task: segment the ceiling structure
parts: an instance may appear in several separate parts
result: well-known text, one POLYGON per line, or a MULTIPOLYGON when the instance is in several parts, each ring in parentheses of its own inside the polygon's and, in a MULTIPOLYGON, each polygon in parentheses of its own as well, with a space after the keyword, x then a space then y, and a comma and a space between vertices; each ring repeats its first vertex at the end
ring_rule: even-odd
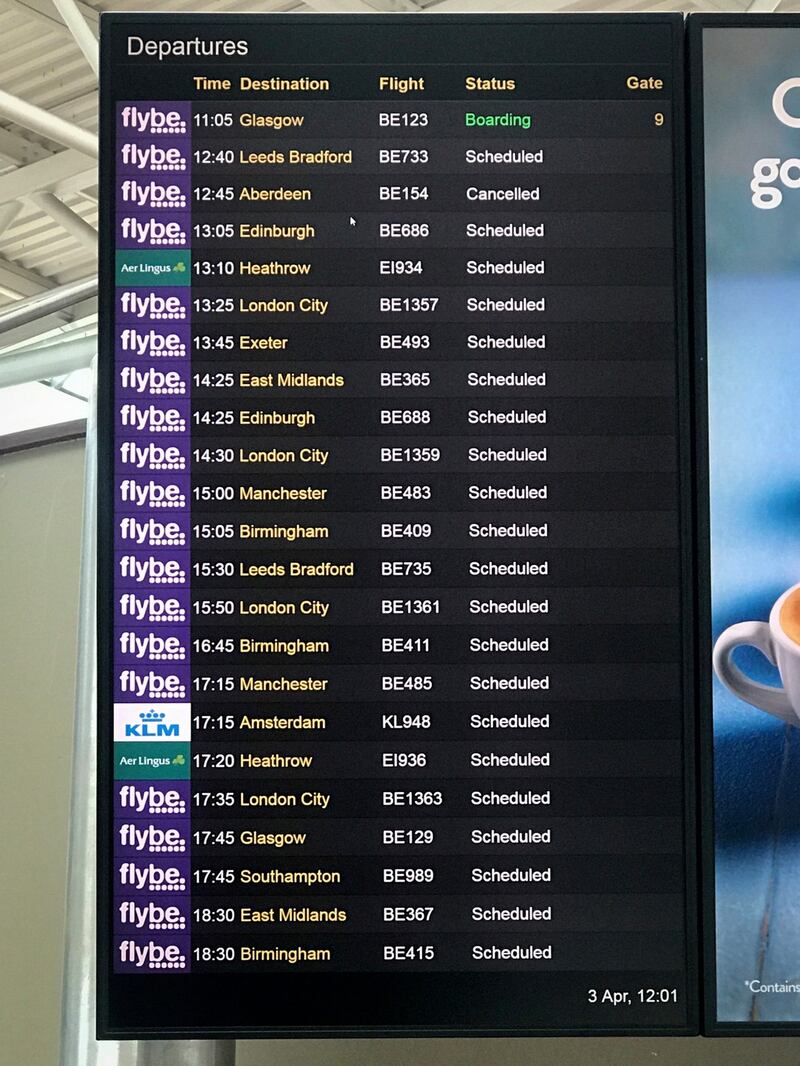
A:
POLYGON ((421 0, 0 0, 0 361, 27 348, 89 337, 96 333, 95 249, 99 194, 96 173, 97 92, 96 45, 100 13, 108 11, 307 13, 584 12, 617 11, 800 12, 800 0, 735 0, 731 2, 648 0, 421 0))

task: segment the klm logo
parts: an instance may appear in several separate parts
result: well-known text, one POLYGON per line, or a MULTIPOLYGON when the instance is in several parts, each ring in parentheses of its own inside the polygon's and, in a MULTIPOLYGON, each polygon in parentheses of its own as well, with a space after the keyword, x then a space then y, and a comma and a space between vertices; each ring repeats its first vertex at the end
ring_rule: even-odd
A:
POLYGON ((140 713, 138 722, 126 724, 124 734, 126 738, 136 738, 141 739, 158 738, 167 739, 171 738, 178 739, 180 735, 180 726, 178 722, 170 723, 165 722, 166 713, 153 710, 140 713))

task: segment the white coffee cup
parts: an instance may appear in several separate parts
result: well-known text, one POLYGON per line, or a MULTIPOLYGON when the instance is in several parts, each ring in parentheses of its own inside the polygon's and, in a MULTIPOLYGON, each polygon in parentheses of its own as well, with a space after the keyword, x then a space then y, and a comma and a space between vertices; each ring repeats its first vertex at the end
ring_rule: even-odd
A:
POLYGON ((783 592, 770 611, 769 622, 749 621, 737 623, 727 628, 716 641, 713 652, 713 665, 718 678, 733 694, 760 709, 793 725, 800 726, 800 644, 787 635, 781 623, 781 612, 787 600, 794 595, 800 596, 800 583, 783 592), (779 670, 783 687, 770 686, 748 678, 733 661, 733 651, 740 646, 754 646, 779 670))

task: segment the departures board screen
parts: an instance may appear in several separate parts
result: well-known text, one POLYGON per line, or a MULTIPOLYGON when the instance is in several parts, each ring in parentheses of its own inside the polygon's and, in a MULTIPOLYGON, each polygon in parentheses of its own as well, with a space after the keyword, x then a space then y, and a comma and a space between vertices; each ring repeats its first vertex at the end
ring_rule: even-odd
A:
POLYGON ((170 17, 102 16, 99 638, 99 1035, 693 1032, 696 1022, 689 582, 681 17, 170 17))

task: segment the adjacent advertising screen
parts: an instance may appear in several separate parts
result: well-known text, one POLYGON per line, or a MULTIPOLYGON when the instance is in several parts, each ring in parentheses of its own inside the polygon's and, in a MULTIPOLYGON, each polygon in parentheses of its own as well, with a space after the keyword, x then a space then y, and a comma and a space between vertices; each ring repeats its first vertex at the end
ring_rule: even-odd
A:
POLYGON ((694 89, 699 275, 698 365, 701 373, 707 355, 707 383, 701 379, 699 416, 707 412, 707 461, 701 457, 701 485, 705 484, 700 544, 712 595, 702 643, 713 732, 713 801, 708 805, 709 937, 717 977, 708 1002, 712 1025, 749 1027, 800 1025, 800 915, 796 900, 796 878, 800 865, 800 730, 800 427, 793 402, 800 388, 800 23, 773 19, 738 25, 709 19, 693 26, 694 89))
MULTIPOLYGON (((691 590, 681 18, 154 17, 102 16, 102 313, 101 334, 99 1024, 101 1036, 384 1033, 691 1033, 696 1022, 691 590)), ((761 787, 789 787, 783 742, 759 718, 780 767, 761 787)), ((743 383, 742 403, 761 386, 743 383)))

